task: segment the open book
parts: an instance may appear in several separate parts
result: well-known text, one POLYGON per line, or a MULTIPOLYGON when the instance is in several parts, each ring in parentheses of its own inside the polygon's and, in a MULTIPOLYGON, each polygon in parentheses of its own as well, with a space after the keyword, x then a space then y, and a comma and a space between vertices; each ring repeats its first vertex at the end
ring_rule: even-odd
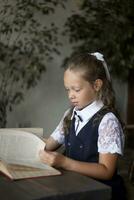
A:
POLYGON ((29 131, 26 131, 26 129, 8 129, 4 128, 6 129, 0 129, 0 171, 10 178, 14 180, 19 179, 46 176, 58 175, 62 173, 58 170, 41 162, 39 156, 39 150, 44 149, 45 145, 45 142, 40 138, 36 135, 32 132, 37 130, 38 131, 39 130, 35 128, 33 129, 29 129, 29 131))

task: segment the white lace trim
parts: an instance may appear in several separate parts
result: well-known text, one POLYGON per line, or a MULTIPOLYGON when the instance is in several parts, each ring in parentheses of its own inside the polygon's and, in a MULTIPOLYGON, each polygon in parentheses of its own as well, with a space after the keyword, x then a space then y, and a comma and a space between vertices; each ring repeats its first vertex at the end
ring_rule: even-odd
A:
POLYGON ((99 126, 99 131, 98 129, 99 134, 98 141, 98 152, 103 153, 117 153, 122 155, 123 154, 124 142, 124 135, 120 124, 118 120, 114 114, 112 113, 107 113, 103 118, 99 126))

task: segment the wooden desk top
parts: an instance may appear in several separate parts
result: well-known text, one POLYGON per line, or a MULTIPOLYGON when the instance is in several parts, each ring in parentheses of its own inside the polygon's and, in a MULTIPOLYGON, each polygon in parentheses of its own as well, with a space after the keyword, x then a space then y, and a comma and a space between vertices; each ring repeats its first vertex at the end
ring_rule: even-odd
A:
POLYGON ((62 171, 62 175, 56 176, 27 179, 22 180, 14 181, 9 180, 8 178, 1 174, 0 175, 0 199, 3 200, 31 200, 35 199, 48 200, 83 200, 87 199, 96 200, 109 200, 111 195, 111 188, 90 178, 85 176, 83 176, 77 173, 66 171, 62 171))

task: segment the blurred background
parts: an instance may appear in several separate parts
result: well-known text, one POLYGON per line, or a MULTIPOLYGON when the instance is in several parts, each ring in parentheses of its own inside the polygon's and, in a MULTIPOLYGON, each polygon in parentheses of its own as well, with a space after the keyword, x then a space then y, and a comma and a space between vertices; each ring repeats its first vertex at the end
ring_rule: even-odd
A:
POLYGON ((63 80, 64 65, 68 57, 75 53, 82 52, 93 52, 98 51, 104 54, 105 58, 110 70, 116 95, 116 100, 117 106, 122 117, 126 124, 134 124, 134 109, 133 105, 134 99, 134 86, 133 82, 134 74, 134 51, 133 47, 134 39, 134 4, 133 0, 117 0, 87 0, 89 1, 79 0, 53 0, 47 1, 43 0, 35 1, 0 0, 0 77, 0 123, 1 127, 42 127, 44 130, 44 135, 48 137, 58 124, 62 115, 69 105, 67 97, 64 89, 63 80))

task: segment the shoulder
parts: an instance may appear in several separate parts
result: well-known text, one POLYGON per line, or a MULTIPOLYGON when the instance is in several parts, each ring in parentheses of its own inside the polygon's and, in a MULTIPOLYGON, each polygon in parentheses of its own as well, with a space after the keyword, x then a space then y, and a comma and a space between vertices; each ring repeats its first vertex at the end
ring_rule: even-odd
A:
POLYGON ((63 115, 58 125, 54 131, 52 132, 51 137, 60 144, 63 144, 64 142, 64 136, 63 123, 64 119, 68 114, 70 112, 70 108, 66 110, 63 115))
POLYGON ((121 124, 119 120, 115 114, 111 112, 108 112, 108 113, 104 115, 99 125, 99 132, 103 132, 104 130, 106 131, 107 129, 109 134, 114 131, 116 134, 122 132, 122 128, 121 124))
POLYGON ((103 124, 107 125, 110 124, 114 125, 112 124, 117 125, 121 125, 119 120, 117 116, 112 112, 106 109, 103 109, 99 111, 99 113, 98 111, 94 117, 96 122, 98 122, 98 126, 99 128, 103 126, 105 125, 103 124))
POLYGON ((119 120, 116 115, 112 112, 107 112, 109 113, 106 113, 103 117, 101 121, 101 123, 106 122, 119 123, 119 120))

